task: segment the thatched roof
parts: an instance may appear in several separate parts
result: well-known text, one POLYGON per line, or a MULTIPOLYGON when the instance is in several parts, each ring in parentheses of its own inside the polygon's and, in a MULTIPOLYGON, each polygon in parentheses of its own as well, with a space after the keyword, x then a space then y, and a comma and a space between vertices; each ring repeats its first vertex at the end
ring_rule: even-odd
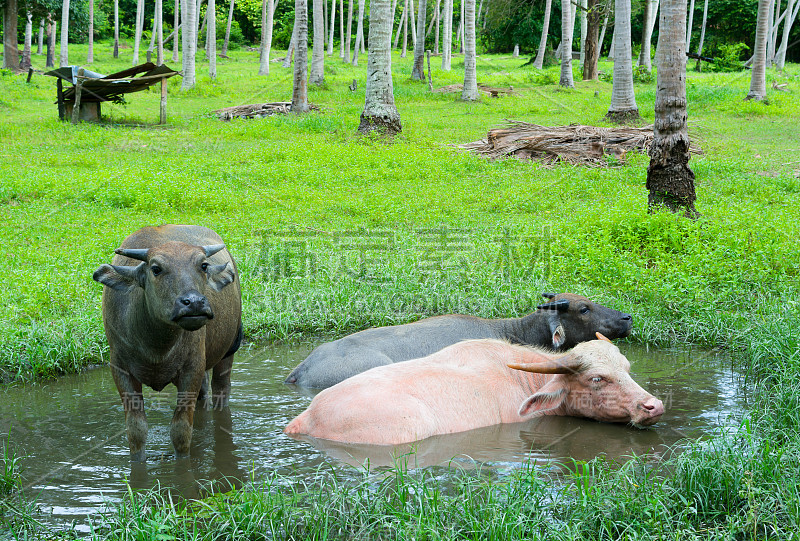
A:
MULTIPOLYGON (((521 159, 531 159, 551 165, 561 161, 577 165, 598 166, 607 166, 623 160, 628 151, 648 151, 653 139, 653 126, 608 128, 578 125, 548 127, 519 121, 509 121, 506 126, 494 128, 489 131, 486 139, 460 145, 460 148, 494 159, 512 156, 521 159)), ((690 152, 698 154, 702 151, 693 142, 690 147, 690 152)))

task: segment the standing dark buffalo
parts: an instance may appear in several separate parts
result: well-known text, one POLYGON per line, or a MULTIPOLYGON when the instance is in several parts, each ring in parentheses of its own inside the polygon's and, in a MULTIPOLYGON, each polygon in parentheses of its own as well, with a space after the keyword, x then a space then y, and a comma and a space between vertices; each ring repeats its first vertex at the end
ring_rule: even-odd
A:
POLYGON ((213 368, 212 397, 214 408, 227 406, 230 389, 230 373, 233 357, 241 342, 241 291, 236 265, 219 235, 204 226, 164 225, 159 227, 145 227, 128 236, 117 251, 111 265, 103 264, 93 273, 93 278, 104 285, 102 309, 105 332, 110 346, 110 361, 113 377, 123 402, 132 461, 144 461, 147 425, 142 394, 142 383, 158 391, 171 382, 178 388, 177 404, 171 424, 171 439, 178 457, 188 457, 191 440, 193 417, 197 398, 205 398, 206 371, 213 368))
POLYGON ((632 327, 632 316, 596 303, 583 296, 567 293, 557 295, 543 294, 550 301, 537 307, 535 312, 521 318, 492 320, 457 314, 434 317, 403 325, 368 329, 319 346, 291 372, 285 382, 309 388, 323 389, 334 385, 352 376, 374 367, 424 357, 462 340, 477 339, 503 339, 517 344, 538 346, 561 350, 569 349, 582 342, 593 340, 597 331, 612 339, 628 336, 632 327))

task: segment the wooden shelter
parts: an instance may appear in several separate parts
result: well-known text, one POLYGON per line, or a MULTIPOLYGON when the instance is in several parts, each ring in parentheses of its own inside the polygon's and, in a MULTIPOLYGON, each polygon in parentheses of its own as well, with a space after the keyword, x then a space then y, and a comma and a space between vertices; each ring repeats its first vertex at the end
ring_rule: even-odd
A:
POLYGON ((122 102, 124 94, 141 91, 161 82, 160 124, 166 124, 167 79, 180 73, 164 65, 157 66, 149 62, 108 75, 104 75, 76 66, 67 66, 47 72, 43 75, 56 77, 59 118, 63 120, 71 119, 73 123, 83 120, 100 120, 100 103, 105 102, 122 102), (73 86, 64 90, 63 81, 70 82, 73 86))

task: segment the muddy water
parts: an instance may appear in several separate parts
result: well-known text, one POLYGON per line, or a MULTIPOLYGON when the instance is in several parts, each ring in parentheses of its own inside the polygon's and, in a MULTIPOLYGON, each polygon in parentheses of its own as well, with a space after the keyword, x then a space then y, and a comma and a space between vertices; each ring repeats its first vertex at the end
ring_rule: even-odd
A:
POLYGON ((546 417, 519 424, 490 427, 463 433, 431 438, 412 446, 384 447, 355 446, 319 441, 296 441, 282 434, 283 427, 310 402, 310 396, 282 383, 285 376, 316 344, 302 343, 254 349, 240 354, 235 362, 230 407, 223 411, 199 410, 196 414, 190 460, 175 461, 169 438, 169 423, 176 398, 174 387, 161 392, 145 391, 149 428, 147 464, 130 466, 121 404, 107 366, 35 386, 13 387, 0 392, 0 426, 20 456, 26 494, 37 497, 42 509, 56 522, 86 524, 87 519, 124 494, 126 479, 136 488, 168 486, 191 498, 210 480, 226 479, 232 484, 273 471, 287 474, 325 464, 355 475, 354 466, 368 461, 372 468, 390 465, 398 460, 409 465, 427 466, 452 463, 470 468, 476 461, 497 469, 515 468, 529 457, 541 463, 572 458, 585 461, 601 454, 617 460, 633 454, 659 453, 685 438, 698 438, 720 427, 735 426, 744 404, 742 379, 731 367, 730 362, 713 353, 699 351, 655 350, 624 343, 621 348, 631 361, 633 376, 644 388, 664 401, 666 412, 657 426, 644 430, 571 418, 546 417))

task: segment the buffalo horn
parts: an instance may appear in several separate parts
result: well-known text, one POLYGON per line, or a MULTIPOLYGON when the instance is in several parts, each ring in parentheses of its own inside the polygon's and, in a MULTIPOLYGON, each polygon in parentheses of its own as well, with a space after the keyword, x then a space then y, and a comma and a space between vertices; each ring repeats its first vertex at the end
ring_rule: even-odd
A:
POLYGON ((206 257, 210 257, 217 253, 225 248, 225 244, 216 244, 214 245, 205 245, 201 247, 205 253, 206 257))
POLYGON ((560 312, 566 312, 569 308, 569 300, 561 299, 561 300, 550 302, 537 306, 537 309, 550 310, 557 310, 560 312))
POLYGON ((570 355, 553 358, 545 361, 540 361, 528 363, 508 363, 507 366, 513 369, 534 373, 549 374, 567 374, 579 372, 582 366, 579 360, 570 355))
POLYGON ((598 340, 602 340, 611 343, 612 341, 601 333, 599 332, 597 332, 595 333, 598 340))
POLYGON ((148 258, 149 249, 129 249, 119 248, 115 250, 116 254, 133 259, 146 262, 148 258))
POLYGON ((541 295, 545 298, 550 299, 552 300, 556 295, 552 293, 544 292, 543 291, 541 295))

